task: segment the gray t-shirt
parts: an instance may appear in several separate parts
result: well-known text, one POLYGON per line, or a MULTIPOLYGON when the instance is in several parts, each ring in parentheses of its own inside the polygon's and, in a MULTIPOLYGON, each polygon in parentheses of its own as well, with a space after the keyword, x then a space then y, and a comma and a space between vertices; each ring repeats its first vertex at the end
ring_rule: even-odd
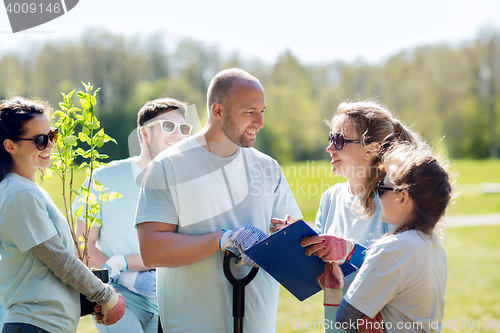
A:
MULTIPOLYGON (((252 148, 239 148, 235 154, 227 158, 222 158, 209 152, 193 138, 188 138, 162 152, 149 166, 140 195, 136 223, 154 221, 178 225, 178 234, 204 234, 223 229, 234 229, 245 224, 251 224, 268 233, 272 218, 282 218, 288 213, 296 220, 302 216, 278 163, 268 156, 252 148)), ((191 265, 174 268, 161 268, 157 270, 158 298, 163 330, 171 332, 232 332, 232 287, 223 274, 222 259, 223 251, 191 265)), ((246 294, 244 328, 246 332, 274 332, 279 292, 279 285, 271 276, 261 269, 254 280, 246 288, 246 294)), ((235 276, 247 274, 249 267, 238 267, 235 276)))

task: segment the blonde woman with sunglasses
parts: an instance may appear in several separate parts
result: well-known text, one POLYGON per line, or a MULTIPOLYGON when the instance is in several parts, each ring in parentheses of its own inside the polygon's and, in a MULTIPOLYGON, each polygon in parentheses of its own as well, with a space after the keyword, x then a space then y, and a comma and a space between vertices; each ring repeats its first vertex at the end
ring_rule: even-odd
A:
POLYGON ((325 292, 325 321, 324 326, 326 332, 343 332, 335 326, 336 311, 343 295, 356 274, 349 275, 344 284, 344 278, 337 265, 348 260, 354 249, 345 239, 351 239, 367 248, 371 242, 389 231, 390 227, 380 219, 380 203, 376 196, 377 184, 384 176, 381 161, 386 146, 395 141, 408 142, 418 145, 422 142, 417 135, 404 126, 385 108, 375 101, 362 101, 364 102, 342 103, 338 108, 338 113, 327 123, 331 130, 329 134, 329 144, 326 150, 331 158, 331 173, 348 178, 347 182, 333 185, 322 196, 315 222, 315 231, 321 235, 304 239, 302 243, 307 255, 316 254, 325 261, 325 271, 319 278, 325 292))
POLYGON ((51 108, 43 103, 20 98, 14 98, 0 103, 0 273, 0 299, 8 312, 1 332, 52 332, 59 333, 76 332, 78 322, 80 315, 80 292, 90 300, 99 304, 99 321, 107 325, 115 323, 123 316, 125 306, 123 297, 115 292, 111 286, 104 284, 92 274, 89 269, 75 257, 72 239, 67 222, 50 197, 48 193, 35 183, 36 170, 50 167, 50 155, 58 136, 58 129, 52 129, 47 115, 51 108))

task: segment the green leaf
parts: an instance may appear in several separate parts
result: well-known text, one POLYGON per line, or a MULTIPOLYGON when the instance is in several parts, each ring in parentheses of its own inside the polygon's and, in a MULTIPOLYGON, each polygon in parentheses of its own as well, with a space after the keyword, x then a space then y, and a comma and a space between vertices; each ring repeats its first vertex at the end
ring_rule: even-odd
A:
POLYGON ((85 135, 90 135, 91 133, 88 127, 84 126, 82 128, 83 133, 87 134, 85 135))
POLYGON ((88 91, 92 89, 92 87, 90 83, 86 84, 82 81, 81 82, 84 87, 86 91, 88 91))
POLYGON ((68 136, 64 137, 63 142, 66 144, 72 145, 76 145, 77 141, 77 137, 73 135, 68 136))
POLYGON ((85 220, 87 224, 87 227, 90 228, 95 219, 95 217, 90 215, 85 214, 84 217, 85 220))
MULTIPOLYGON (((75 217, 80 218, 83 210, 83 205, 81 205, 73 214, 75 217)), ((79 201, 81 201, 80 199, 79 201)))
POLYGON ((75 117, 80 124, 84 125, 85 119, 82 115, 78 114, 76 114, 75 117))
POLYGON ((75 150, 75 154, 77 155, 81 155, 80 156, 86 153, 86 151, 82 148, 78 148, 75 150))
POLYGON ((110 135, 104 134, 104 142, 112 141, 113 142, 116 144, 117 144, 116 140, 109 136, 110 135))
POLYGON ((94 180, 92 186, 95 191, 101 192, 103 189, 103 185, 100 183, 94 180))
POLYGON ((95 194, 91 193, 90 194, 88 197, 88 202, 89 204, 93 204, 97 203, 97 196, 95 194))
POLYGON ((53 118, 56 116, 60 116, 58 117, 62 118, 66 117, 66 113, 65 113, 61 111, 55 111, 52 116, 53 116, 53 118))
POLYGON ((87 109, 89 109, 91 107, 91 103, 84 97, 85 98, 80 98, 80 103, 82 107, 82 108, 87 109))
POLYGON ((97 139, 95 143, 98 148, 101 148, 104 144, 105 143, 104 139, 101 137, 97 139))
POLYGON ((102 224, 102 220, 100 219, 95 219, 95 224, 100 228, 102 224))
POLYGON ((100 122, 96 120, 91 122, 88 125, 89 128, 92 129, 98 129, 100 126, 100 122))
POLYGON ((88 210, 88 214, 94 217, 98 214, 100 205, 98 204, 97 197, 95 197, 96 202, 92 202, 91 206, 88 210))
POLYGON ((82 162, 78 168, 78 169, 82 169, 88 166, 89 164, 86 162, 82 162))
POLYGON ((112 201, 116 200, 115 199, 123 197, 124 196, 119 193, 112 191, 109 193, 109 199, 107 200, 112 201))
POLYGON ((52 174, 52 170, 48 168, 44 170, 43 179, 44 180, 49 180, 51 178, 52 174))
POLYGON ((89 195, 90 192, 89 191, 86 187, 82 186, 81 186, 80 190, 83 196, 85 196, 85 197, 89 195))
POLYGON ((82 132, 79 132, 78 135, 78 139, 79 137, 80 141, 85 142, 90 145, 90 137, 86 134, 82 132))

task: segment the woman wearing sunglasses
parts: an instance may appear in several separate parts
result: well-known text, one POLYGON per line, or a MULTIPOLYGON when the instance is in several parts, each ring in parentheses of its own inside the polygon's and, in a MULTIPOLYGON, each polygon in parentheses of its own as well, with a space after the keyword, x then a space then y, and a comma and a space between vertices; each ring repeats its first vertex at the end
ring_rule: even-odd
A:
MULTIPOLYGON (((383 332, 380 328, 384 327, 386 332, 440 332, 444 309, 444 297, 447 279, 447 263, 446 254, 437 236, 435 228, 450 201, 452 189, 449 176, 443 165, 426 149, 417 149, 409 145, 398 145, 383 157, 384 166, 387 171, 385 178, 378 184, 378 195, 381 206, 381 219, 396 228, 392 233, 378 240, 372 245, 360 270, 347 292, 339 307, 337 318, 342 327, 349 328, 349 322, 354 322, 368 328, 375 327, 367 331, 383 332)), ((358 332, 355 326, 346 332, 358 332)))
POLYGON ((367 247, 371 242, 389 231, 389 226, 380 220, 380 205, 376 194, 378 182, 384 177, 381 160, 385 147, 394 141, 403 141, 419 145, 421 141, 419 137, 404 126, 387 110, 378 103, 372 101, 343 103, 338 108, 338 112, 328 124, 331 129, 327 151, 331 158, 331 173, 348 178, 347 182, 336 184, 323 193, 315 222, 315 231, 321 235, 303 239, 302 244, 306 247, 306 255, 316 254, 326 262, 325 271, 320 280, 325 290, 325 318, 329 324, 324 326, 327 332, 342 332, 334 326, 337 308, 355 273, 346 278, 344 290, 344 278, 332 263, 332 253, 346 253, 339 262, 337 257, 334 261, 338 264, 344 262, 354 250, 342 239, 351 239, 358 243, 367 247))
POLYGON ((95 277, 74 255, 72 239, 67 222, 55 205, 46 191, 35 183, 36 170, 50 167, 50 155, 58 136, 58 129, 52 129, 47 115, 51 108, 41 102, 33 101, 17 97, 0 103, 0 235, 0 299, 8 312, 1 332, 76 332, 80 311, 80 292, 90 300, 98 303, 99 317, 103 323, 111 324, 119 320, 124 312, 124 301, 121 295, 95 277))

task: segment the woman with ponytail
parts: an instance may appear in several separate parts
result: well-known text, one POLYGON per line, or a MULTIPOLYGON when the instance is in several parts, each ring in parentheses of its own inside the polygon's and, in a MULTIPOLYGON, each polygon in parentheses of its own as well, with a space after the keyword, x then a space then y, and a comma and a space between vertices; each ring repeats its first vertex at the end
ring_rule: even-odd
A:
POLYGON ((76 332, 78 322, 80 315, 80 292, 90 300, 99 304, 96 308, 98 321, 110 325, 119 320, 124 312, 124 301, 122 296, 118 294, 108 285, 104 284, 91 273, 89 269, 74 256, 73 243, 68 224, 47 193, 35 181, 36 171, 50 166, 50 154, 58 137, 58 130, 51 128, 47 115, 51 109, 47 104, 18 97, 0 103, 0 285, 0 298, 4 308, 8 310, 1 332, 52 332, 59 333, 76 332))
POLYGON ((347 178, 347 182, 336 184, 323 193, 315 222, 315 231, 321 235, 302 239, 302 245, 306 247, 306 255, 316 254, 326 262, 325 271, 319 279, 325 291, 325 319, 329 324, 324 326, 327 332, 342 332, 334 326, 338 305, 356 274, 351 274, 346 279, 344 288, 344 277, 335 264, 339 263, 338 253, 345 253, 340 263, 346 261, 353 250, 355 242, 368 247, 372 241, 389 232, 391 226, 381 221, 379 200, 376 195, 377 185, 385 176, 382 164, 382 157, 390 145, 397 142, 405 142, 415 146, 420 146, 422 142, 419 136, 410 130, 399 121, 385 108, 375 101, 351 102, 340 103, 337 114, 327 123, 331 130, 329 134, 329 144, 326 150, 331 156, 331 172, 347 178), (327 295, 327 289, 334 292, 327 295), (352 240, 347 244, 344 239, 352 240))

